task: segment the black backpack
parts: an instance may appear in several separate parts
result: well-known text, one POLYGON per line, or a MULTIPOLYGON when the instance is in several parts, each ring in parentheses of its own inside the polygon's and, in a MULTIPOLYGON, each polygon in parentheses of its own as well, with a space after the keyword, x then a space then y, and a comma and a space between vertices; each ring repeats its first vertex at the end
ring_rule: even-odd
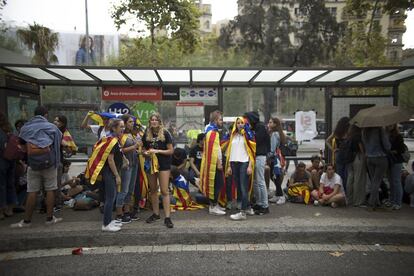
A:
POLYGON ((340 162, 338 163, 347 164, 352 163, 355 159, 357 153, 356 152, 353 147, 353 143, 352 139, 346 139, 346 140, 342 142, 339 148, 338 154, 336 160, 340 162))

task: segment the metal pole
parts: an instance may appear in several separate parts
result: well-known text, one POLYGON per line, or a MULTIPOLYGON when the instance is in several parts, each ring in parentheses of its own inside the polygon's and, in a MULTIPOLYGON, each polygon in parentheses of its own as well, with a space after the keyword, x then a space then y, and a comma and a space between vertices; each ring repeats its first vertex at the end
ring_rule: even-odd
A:
POLYGON ((89 35, 88 18, 88 5, 87 0, 85 0, 85 7, 86 25, 86 38, 85 42, 86 52, 86 65, 89 65, 89 54, 90 49, 89 40, 89 35))
MULTIPOLYGON (((325 140, 331 135, 332 129, 332 114, 333 110, 332 109, 332 88, 330 87, 325 87, 324 91, 325 93, 325 140)), ((331 157, 331 153, 325 142, 324 156, 326 161, 326 163, 330 163, 332 161, 330 157, 331 157)))
POLYGON ((395 106, 398 106, 399 100, 399 86, 398 84, 392 87, 393 105, 395 106))

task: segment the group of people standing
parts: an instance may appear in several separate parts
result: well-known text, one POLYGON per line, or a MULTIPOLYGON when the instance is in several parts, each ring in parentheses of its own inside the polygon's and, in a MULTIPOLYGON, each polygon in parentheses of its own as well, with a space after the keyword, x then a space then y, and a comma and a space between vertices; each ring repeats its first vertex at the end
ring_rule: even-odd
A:
MULTIPOLYGON (((223 129, 223 113, 217 110, 210 114, 210 121, 203 133, 198 135, 196 143, 189 151, 190 166, 187 170, 187 154, 184 149, 174 148, 172 136, 165 127, 159 113, 152 114, 145 129, 139 126, 137 118, 127 114, 117 117, 112 114, 89 112, 82 123, 82 128, 88 128, 99 138, 87 163, 85 175, 91 185, 101 183, 100 189, 103 215, 102 231, 117 232, 123 225, 139 219, 138 212, 142 201, 148 198, 153 212, 146 220, 147 224, 160 220, 160 206, 164 213, 164 225, 168 228, 174 227, 171 217, 171 206, 170 183, 175 183, 177 190, 172 194, 182 201, 177 209, 190 210, 202 208, 189 197, 188 181, 198 187, 205 202, 209 204, 208 212, 212 215, 224 215, 236 205, 237 212, 230 215, 231 220, 246 220, 248 215, 265 215, 269 213, 269 202, 284 204, 286 200, 308 204, 338 206, 348 204, 355 206, 368 206, 375 210, 380 204, 379 192, 385 174, 388 170, 390 186, 389 207, 395 210, 401 209, 402 196, 401 171, 407 149, 396 126, 359 129, 354 125, 349 125, 349 118, 342 118, 326 142, 332 151, 331 164, 323 164, 321 156, 313 156, 308 168, 300 161, 288 182, 286 189, 282 189, 286 163, 281 148, 286 145, 288 139, 278 118, 270 118, 267 126, 261 121, 258 112, 246 112, 243 116, 237 117, 229 131, 223 129), (269 177, 276 186, 275 197, 268 197, 269 177), (89 124, 90 119, 99 123, 89 124), (117 215, 113 220, 113 209, 117 215)), ((27 171, 27 199, 24 219, 11 227, 20 228, 30 226, 37 193, 43 189, 46 195, 47 225, 62 221, 53 215, 56 190, 60 189, 59 181, 62 168, 64 151, 76 151, 76 146, 67 129, 67 119, 63 116, 57 116, 53 124, 48 122, 48 110, 41 106, 36 109, 34 117, 22 127, 19 134, 20 142, 27 150, 26 161, 29 167, 27 171)), ((1 185, 1 208, 7 208, 6 203, 13 204, 8 185, 1 185)), ((7 179, 14 166, 0 158, 2 179, 7 179)), ((4 117, 0 116, 1 127, 0 138, 2 144, 7 144, 7 124, 4 117)))
POLYGON ((248 112, 237 118, 228 134, 222 134, 223 117, 221 111, 213 111, 210 116, 210 123, 206 126, 204 148, 201 165, 200 182, 202 192, 210 200, 209 213, 215 215, 226 215, 226 209, 231 209, 231 202, 235 200, 240 204, 240 212, 230 215, 231 220, 245 220, 248 215, 264 215, 269 213, 269 202, 268 191, 265 178, 267 162, 269 160, 271 170, 276 187, 276 202, 283 203, 284 198, 281 186, 283 178, 282 171, 274 173, 273 167, 277 166, 275 156, 276 150, 286 139, 279 120, 275 118, 271 118, 268 124, 268 129, 260 120, 258 112, 248 112))
POLYGON ((409 156, 408 149, 400 133, 397 124, 385 127, 378 127, 360 128, 355 125, 350 125, 350 118, 344 117, 339 120, 335 129, 331 136, 327 140, 327 144, 332 150, 332 159, 338 173, 342 178, 346 192, 348 204, 354 206, 367 206, 372 210, 382 207, 398 210, 402 207, 403 187, 401 178, 403 163, 408 162, 409 156), (388 180, 388 186, 383 179, 388 180))

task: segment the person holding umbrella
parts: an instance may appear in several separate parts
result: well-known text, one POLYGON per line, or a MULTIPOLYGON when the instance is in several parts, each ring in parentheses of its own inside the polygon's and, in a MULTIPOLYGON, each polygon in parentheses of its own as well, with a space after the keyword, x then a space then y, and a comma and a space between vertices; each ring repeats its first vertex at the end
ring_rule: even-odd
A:
POLYGON ((368 200, 369 210, 374 210, 377 208, 379 201, 379 188, 389 164, 387 156, 391 151, 391 144, 385 131, 384 127, 395 124, 399 122, 408 120, 411 116, 411 113, 401 109, 396 106, 375 106, 367 109, 360 110, 356 116, 352 119, 350 123, 362 128, 362 139, 367 159, 367 164, 369 175, 371 179, 370 195, 368 200))

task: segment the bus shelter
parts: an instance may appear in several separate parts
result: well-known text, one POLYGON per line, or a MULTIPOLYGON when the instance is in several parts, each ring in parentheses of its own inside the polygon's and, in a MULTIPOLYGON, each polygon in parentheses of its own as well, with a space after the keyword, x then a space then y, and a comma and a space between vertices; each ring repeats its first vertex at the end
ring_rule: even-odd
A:
MULTIPOLYGON (((205 109, 205 119, 210 111, 223 108, 223 89, 227 87, 270 87, 274 88, 295 87, 305 88, 316 87, 324 89, 326 105, 325 115, 326 129, 326 135, 332 132, 334 108, 332 88, 355 88, 378 87, 389 87, 391 92, 387 99, 394 105, 398 105, 398 90, 400 84, 414 78, 414 66, 376 67, 352 67, 346 68, 334 67, 289 68, 285 67, 265 68, 254 67, 242 68, 220 67, 115 67, 93 66, 75 66, 12 64, 0 64, 0 68, 21 80, 36 86, 95 86, 102 89, 102 99, 121 94, 133 97, 134 93, 139 93, 133 88, 141 87, 140 93, 152 94, 155 100, 180 100, 179 87, 186 87, 190 88, 199 87, 212 87, 217 89, 217 102, 205 109)), ((338 102, 339 106, 349 104, 349 101, 338 102)), ((372 105, 368 103, 361 103, 360 108, 372 105)), ((6 109, 4 101, 1 97, 3 104, 2 109, 6 109)))

